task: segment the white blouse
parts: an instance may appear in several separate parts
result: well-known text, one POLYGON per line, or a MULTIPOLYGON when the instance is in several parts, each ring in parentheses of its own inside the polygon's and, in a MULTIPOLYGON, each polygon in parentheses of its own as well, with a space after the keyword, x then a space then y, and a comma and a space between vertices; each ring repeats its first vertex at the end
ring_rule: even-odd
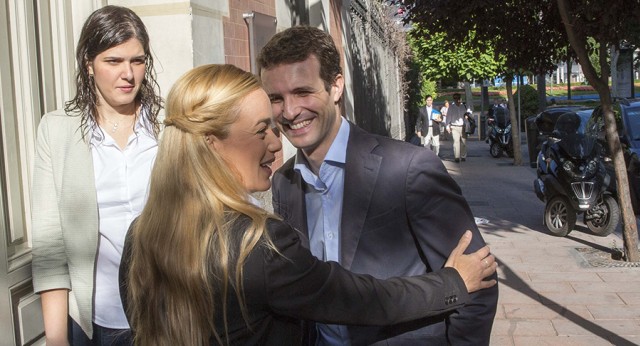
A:
POLYGON ((109 134, 107 129, 95 128, 91 142, 97 195, 99 222, 99 245, 96 265, 95 280, 94 311, 93 322, 103 327, 118 329, 129 329, 122 305, 119 292, 118 273, 125 237, 130 224, 141 212, 147 199, 150 174, 157 152, 157 140, 143 125, 143 117, 140 117, 124 149, 120 149, 114 139, 109 134))

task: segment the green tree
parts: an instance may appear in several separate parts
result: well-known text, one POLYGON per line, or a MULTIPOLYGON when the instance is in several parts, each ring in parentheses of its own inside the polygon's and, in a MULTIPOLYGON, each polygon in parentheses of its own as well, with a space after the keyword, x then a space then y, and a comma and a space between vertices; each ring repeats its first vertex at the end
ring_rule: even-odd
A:
POLYGON ((618 187, 618 198, 622 212, 624 245, 627 261, 639 262, 640 258, 637 245, 638 237, 636 221, 631 202, 626 166, 616 124, 608 82, 610 75, 610 67, 607 62, 609 53, 607 48, 611 46, 618 47, 623 43, 636 47, 640 46, 640 30, 638 26, 640 19, 640 2, 636 0, 612 0, 605 2, 597 2, 585 0, 557 0, 558 11, 572 49, 576 54, 583 71, 589 83, 599 94, 605 119, 606 135, 608 147, 613 156, 615 170, 618 187), (590 49, 595 46, 589 43, 590 37, 598 43, 597 48, 599 58, 600 72, 596 69, 589 55, 590 49))
POLYGON ((439 80, 445 78, 453 78, 458 80, 467 81, 492 77, 501 71, 503 61, 497 59, 489 41, 479 45, 474 32, 470 31, 461 42, 452 42, 450 37, 445 32, 432 32, 416 24, 409 33, 408 40, 416 61, 422 73, 429 80, 439 80))
MULTIPOLYGON (((557 23, 561 20, 548 9, 554 4, 552 0, 529 1, 519 0, 493 1, 489 7, 486 0, 469 0, 462 2, 455 0, 404 0, 410 9, 408 20, 432 32, 445 32, 450 43, 456 46, 468 41, 477 50, 487 53, 492 52, 496 61, 500 61, 502 68, 495 74, 505 76, 508 99, 512 123, 517 122, 512 89, 512 77, 527 72, 537 74, 547 74, 555 69, 555 62, 565 58, 567 50, 566 33, 557 31, 557 23), (473 33, 472 40, 466 39, 473 33)), ((518 165, 522 164, 522 158, 519 131, 513 131, 514 155, 514 164, 518 165)))
POLYGON ((480 46, 474 32, 468 32, 463 41, 459 42, 452 41, 445 32, 431 32, 416 23, 408 35, 408 41, 412 51, 415 64, 419 66, 423 79, 423 83, 428 91, 423 90, 422 96, 429 94, 436 95, 430 90, 431 86, 435 87, 435 81, 448 80, 465 81, 465 89, 467 89, 467 103, 472 106, 471 92, 468 82, 477 79, 487 79, 500 74, 503 69, 503 62, 498 54, 493 51, 491 42, 486 42, 480 46))
POLYGON ((538 111, 538 94, 536 89, 530 85, 521 85, 515 93, 513 98, 520 99, 520 121, 521 131, 524 127, 525 119, 530 116, 535 115, 538 111))
MULTIPOLYGON (((576 56, 588 81, 599 94, 605 117, 608 146, 613 154, 619 194, 619 201, 623 214, 625 249, 628 261, 638 261, 637 234, 636 220, 631 207, 626 169, 611 105, 611 97, 608 84, 610 72, 608 47, 627 44, 637 48, 640 44, 640 0, 612 0, 606 1, 578 0, 508 0, 487 4, 487 0, 467 0, 463 2, 451 0, 404 0, 410 7, 410 20, 436 32, 444 31, 454 39, 462 40, 468 31, 473 30, 479 40, 486 39, 495 40, 496 50, 505 56, 505 64, 512 71, 528 71, 538 74, 555 69, 555 61, 566 61, 568 57, 576 56), (589 53, 597 52, 600 71, 596 69, 589 53), (593 39, 596 44, 589 44, 589 38, 593 39)), ((509 103, 512 109, 513 102, 511 97, 509 103)), ((510 95, 510 83, 506 88, 510 95)), ((514 137, 514 143, 520 142, 514 137)))

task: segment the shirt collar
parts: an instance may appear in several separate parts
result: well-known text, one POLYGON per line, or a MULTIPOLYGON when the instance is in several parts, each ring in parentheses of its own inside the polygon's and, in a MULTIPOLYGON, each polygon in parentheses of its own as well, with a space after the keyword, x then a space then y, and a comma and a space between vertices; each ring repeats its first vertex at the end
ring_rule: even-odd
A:
MULTIPOLYGON (((344 164, 346 161, 346 150, 349 137, 349 123, 340 117, 341 124, 339 130, 324 159, 323 162, 332 162, 344 164)), ((301 150, 299 149, 296 155, 294 165, 294 169, 299 170, 303 167, 310 170, 308 162, 301 150)))
MULTIPOLYGON (((93 118, 88 118, 88 127, 93 130, 90 134, 90 145, 97 146, 105 142, 106 137, 104 133, 104 129, 100 128, 93 118)), ((144 114, 145 110, 143 106, 134 126, 134 134, 143 133, 149 136, 154 136, 148 131, 150 122, 144 114)))
POLYGON ((264 208, 261 201, 254 196, 250 194, 248 194, 247 197, 247 199, 250 203, 259 208, 264 208))

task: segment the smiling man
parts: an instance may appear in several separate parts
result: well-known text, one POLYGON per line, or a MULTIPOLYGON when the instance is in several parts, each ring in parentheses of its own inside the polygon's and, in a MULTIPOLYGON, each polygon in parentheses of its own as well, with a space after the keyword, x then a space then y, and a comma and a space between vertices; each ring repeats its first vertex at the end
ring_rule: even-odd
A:
MULTIPOLYGON (((308 245, 315 256, 326 261, 335 261, 353 272, 369 274, 378 278, 418 275, 440 269, 466 229, 473 231, 473 240, 467 251, 475 251, 485 245, 459 187, 433 152, 407 143, 368 133, 343 118, 339 105, 344 86, 339 54, 331 37, 321 30, 309 27, 293 27, 275 35, 263 49, 258 59, 261 80, 270 99, 276 124, 294 146, 298 148, 297 154, 283 165, 273 176, 273 206, 278 214, 308 237, 308 245)), ((392 345, 440 344, 469 345, 487 345, 496 309, 498 291, 496 286, 472 294, 472 301, 454 313, 436 318, 387 327, 364 327, 310 324, 311 345, 367 345, 383 340, 392 345)))

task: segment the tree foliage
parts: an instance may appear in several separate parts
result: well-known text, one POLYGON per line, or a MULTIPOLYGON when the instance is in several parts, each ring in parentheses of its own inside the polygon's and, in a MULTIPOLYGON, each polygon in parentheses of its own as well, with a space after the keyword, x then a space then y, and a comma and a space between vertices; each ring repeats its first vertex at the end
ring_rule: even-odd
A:
MULTIPOLYGON (((537 74, 546 74, 554 70, 556 62, 565 59, 568 52, 566 34, 557 30, 560 20, 554 0, 511 0, 501 1, 479 0, 467 0, 463 2, 456 0, 404 0, 410 10, 407 20, 432 32, 445 32, 451 41, 457 43, 467 42, 469 35, 473 32, 472 41, 477 49, 493 52, 495 60, 503 62, 503 69, 498 74, 507 77, 508 102, 513 123, 517 122, 510 82, 513 76, 527 72, 537 74)), ((521 164, 520 131, 513 131, 514 155, 514 164, 521 164)))
POLYGON ((578 59, 586 78, 598 93, 600 97, 602 110, 604 114, 607 144, 614 161, 614 166, 618 187, 618 199, 622 213, 624 246, 627 260, 636 262, 640 260, 637 246, 638 238, 636 221, 631 202, 626 165, 617 129, 608 82, 610 74, 610 67, 608 63, 609 47, 616 47, 627 46, 633 48, 640 44, 640 30, 638 26, 640 19, 640 0, 612 0, 605 2, 597 2, 586 0, 557 0, 558 10, 570 44, 578 59), (599 57, 600 71, 596 69, 589 56, 592 49, 596 49, 599 57), (596 41, 597 45, 589 45, 590 38, 596 41))
MULTIPOLYGON (((495 45, 495 51, 504 56, 507 73, 515 71, 521 73, 527 71, 537 74, 543 74, 554 70, 557 61, 563 61, 570 57, 576 57, 589 83, 598 92, 605 117, 608 147, 613 155, 619 194, 619 199, 623 215, 625 247, 629 260, 638 261, 637 234, 636 222, 631 207, 626 169, 611 104, 611 96, 608 83, 611 69, 609 65, 609 48, 622 46, 634 48, 640 45, 640 0, 612 0, 604 1, 582 0, 506 0, 502 1, 480 0, 404 0, 410 9, 408 20, 416 23, 433 32, 446 32, 452 41, 462 42, 469 31, 473 31, 477 40, 491 40, 495 45)), ((513 102, 511 96, 509 102, 511 109, 513 102)))
POLYGON ((514 94, 514 98, 519 100, 521 106, 520 109, 520 120, 521 130, 523 130, 526 118, 530 116, 535 115, 538 111, 538 92, 533 86, 529 85, 521 85, 518 89, 514 94))
POLYGON ((465 42, 470 31, 474 32, 473 38, 477 43, 490 41, 492 50, 503 59, 506 69, 515 72, 527 71, 536 74, 545 74, 555 70, 557 61, 566 59, 567 41, 565 31, 558 30, 560 19, 554 0, 510 0, 506 1, 468 0, 461 2, 457 0, 404 0, 410 9, 407 20, 416 23, 432 32, 445 32, 452 42, 465 42))
POLYGON ((479 44, 473 31, 468 32, 462 41, 452 41, 446 32, 433 32, 416 24, 408 34, 409 42, 415 60, 420 67, 422 73, 428 80, 438 80, 446 78, 469 81, 494 77, 502 71, 504 61, 495 53, 490 43, 479 44))

